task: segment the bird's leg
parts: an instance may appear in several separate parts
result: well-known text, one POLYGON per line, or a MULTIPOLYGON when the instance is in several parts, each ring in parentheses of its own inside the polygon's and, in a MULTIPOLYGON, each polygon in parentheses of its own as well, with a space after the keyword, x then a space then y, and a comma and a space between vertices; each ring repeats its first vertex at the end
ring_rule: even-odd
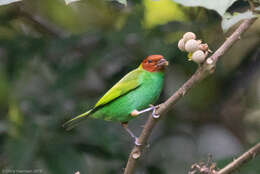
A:
POLYGON ((151 104, 149 105, 150 107, 140 111, 136 110, 135 110, 131 112, 131 116, 135 117, 136 116, 140 115, 141 114, 152 110, 153 112, 152 111, 152 115, 154 118, 158 118, 161 116, 155 113, 159 106, 155 106, 151 104))
POLYGON ((126 122, 122 123, 121 122, 122 127, 126 130, 131 137, 135 139, 135 144, 136 146, 140 146, 141 145, 138 141, 138 137, 136 137, 132 131, 128 128, 128 123, 126 122))
POLYGON ((134 117, 146 112, 153 110, 153 109, 154 108, 151 107, 147 108, 143 110, 140 111, 136 110, 135 110, 131 112, 131 116, 133 116, 134 117))

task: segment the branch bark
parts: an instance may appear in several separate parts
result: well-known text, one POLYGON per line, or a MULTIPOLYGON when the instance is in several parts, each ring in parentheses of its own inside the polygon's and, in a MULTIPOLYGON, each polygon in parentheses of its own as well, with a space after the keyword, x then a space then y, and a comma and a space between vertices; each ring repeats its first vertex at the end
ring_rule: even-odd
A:
MULTIPOLYGON (((155 113, 162 116, 180 99, 197 83, 202 80, 209 75, 213 73, 215 69, 216 63, 219 59, 235 42, 239 40, 241 36, 254 22, 256 18, 248 19, 243 21, 240 25, 233 33, 218 49, 214 54, 207 59, 203 65, 199 66, 195 73, 194 73, 190 79, 183 84, 181 88, 180 88, 168 99, 163 103, 159 105, 159 109, 155 113)), ((150 114, 150 115, 139 137, 139 143, 143 145, 139 146, 134 146, 129 156, 127 164, 123 174, 133 174, 137 163, 142 154, 148 139, 151 134, 153 129, 159 120, 155 118, 150 114)))
POLYGON ((253 159, 258 155, 260 154, 260 143, 257 144, 249 150, 236 159, 234 161, 230 163, 222 169, 217 172, 217 174, 229 174, 233 172, 244 164, 253 159))

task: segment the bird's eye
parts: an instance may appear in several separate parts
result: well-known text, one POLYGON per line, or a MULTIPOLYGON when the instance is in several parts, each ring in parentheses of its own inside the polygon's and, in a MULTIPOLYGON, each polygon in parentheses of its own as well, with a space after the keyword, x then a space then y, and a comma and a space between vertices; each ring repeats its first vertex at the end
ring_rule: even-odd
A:
POLYGON ((148 63, 152 63, 152 60, 148 60, 148 63))

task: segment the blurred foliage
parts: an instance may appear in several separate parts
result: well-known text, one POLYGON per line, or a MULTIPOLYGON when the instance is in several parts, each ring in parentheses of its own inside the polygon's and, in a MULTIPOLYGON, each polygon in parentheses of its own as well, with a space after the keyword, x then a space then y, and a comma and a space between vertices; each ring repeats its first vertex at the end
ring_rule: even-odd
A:
MULTIPOLYGON (((92 0, 84 0, 66 5, 63 0, 24 0, 24 1, 0 7, 0 166, 0 170, 13 169, 41 169, 43 173, 72 174, 78 171, 82 173, 122 173, 124 167, 133 142, 124 130, 116 123, 90 119, 70 132, 66 132, 61 126, 68 119, 87 110, 97 101, 99 97, 124 75, 131 70, 137 67, 144 57, 151 54, 162 54, 170 61, 171 65, 167 70, 164 91, 158 103, 165 100, 189 78, 196 69, 196 64, 187 61, 186 54, 179 51, 176 43, 183 33, 187 31, 193 31, 215 51, 226 38, 221 29, 221 19, 216 12, 197 7, 190 8, 181 6, 169 0, 162 1, 157 7, 159 1, 139 0, 128 1, 127 7, 114 1, 92 0)), ((258 20, 233 48, 219 61, 216 73, 199 84, 164 117, 155 129, 151 138, 146 158, 141 161, 137 173, 187 173, 191 164, 206 159, 210 152, 220 168, 231 160, 260 140, 260 89, 260 21, 258 20)), ((260 173, 259 162, 259 157, 241 169, 241 173, 256 174, 260 173)), ((130 127, 139 135, 147 116, 137 118, 130 123, 130 127)), ((243 8, 249 5, 243 1, 237 1, 232 5, 230 10, 243 8)))
POLYGON ((224 0, 216 1, 212 2, 211 0, 199 0, 195 1, 189 0, 174 0, 174 1, 186 6, 196 7, 197 6, 204 7, 208 9, 216 11, 219 15, 223 16, 226 11, 231 5, 237 1, 238 0, 224 0))

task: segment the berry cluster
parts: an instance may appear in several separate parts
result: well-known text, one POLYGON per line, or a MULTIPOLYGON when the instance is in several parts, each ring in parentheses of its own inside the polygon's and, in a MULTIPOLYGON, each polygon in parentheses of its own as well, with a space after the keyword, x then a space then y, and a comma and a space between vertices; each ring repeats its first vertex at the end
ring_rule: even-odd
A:
POLYGON ((212 51, 208 48, 208 44, 203 44, 201 40, 196 40, 196 35, 192 32, 188 32, 184 34, 182 39, 178 41, 178 47, 181 51, 185 51, 189 53, 188 58, 193 61, 199 64, 203 63, 209 52, 211 52, 212 51))

